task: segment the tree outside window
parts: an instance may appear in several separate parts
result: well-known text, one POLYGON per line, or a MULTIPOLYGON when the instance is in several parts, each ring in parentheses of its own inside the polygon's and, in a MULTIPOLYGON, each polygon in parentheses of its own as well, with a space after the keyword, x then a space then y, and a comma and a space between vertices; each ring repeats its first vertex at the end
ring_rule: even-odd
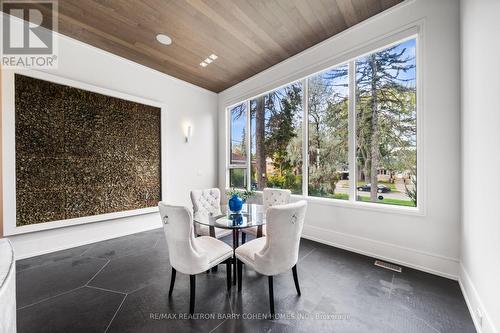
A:
POLYGON ((287 86, 258 97, 250 101, 252 181, 252 189, 261 190, 266 187, 289 189, 295 194, 302 194, 302 120, 303 116, 302 101, 302 86, 299 82, 287 86))
POLYGON ((308 78, 308 121, 309 163, 308 192, 310 196, 316 196, 347 200, 349 195, 348 136, 348 65, 343 65, 308 78))
POLYGON ((356 67, 356 138, 357 200, 411 206, 416 206, 416 159, 417 155, 416 138, 416 122, 417 118, 416 101, 416 61, 415 54, 416 40, 412 39, 396 45, 357 59, 355 63, 356 67))
POLYGON ((246 164, 246 103, 242 103, 235 106, 230 109, 230 137, 231 141, 230 148, 230 164, 233 165, 242 164, 246 164))
POLYGON ((411 39, 352 60, 348 64, 340 65, 257 97, 230 108, 231 134, 229 176, 229 185, 260 190, 266 187, 289 189, 295 194, 335 199, 417 207, 417 113, 416 68, 416 39, 411 39), (354 82, 353 95, 349 95, 349 83, 354 82), (249 144, 247 140, 247 120, 250 124, 249 144), (354 165, 349 165, 349 156, 353 157, 354 165), (351 120, 354 130, 349 132, 351 120), (302 110, 305 103, 308 110, 302 110), (302 155, 307 149, 307 157, 302 155), (356 193, 352 198, 348 193, 356 193), (351 71, 355 77, 349 77, 351 71), (353 147, 348 146, 353 141, 353 147))
POLYGON ((230 156, 229 161, 230 165, 229 174, 229 186, 236 188, 246 188, 247 186, 246 172, 247 168, 247 142, 246 135, 247 103, 244 102, 231 108, 229 113, 230 119, 230 147, 229 152, 230 156))

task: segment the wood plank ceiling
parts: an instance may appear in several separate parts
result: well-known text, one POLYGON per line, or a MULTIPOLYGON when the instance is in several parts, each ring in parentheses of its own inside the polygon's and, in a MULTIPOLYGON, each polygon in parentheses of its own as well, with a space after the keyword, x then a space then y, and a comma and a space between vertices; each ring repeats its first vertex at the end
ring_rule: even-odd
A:
POLYGON ((60 0, 59 5, 59 32, 63 34, 212 91, 219 92, 272 66, 402 1, 398 0, 141 0, 60 0), (168 46, 158 43, 155 38, 158 33, 163 33, 171 37, 173 43, 168 46), (201 67, 199 63, 212 54, 216 54, 219 58, 207 67, 201 67))

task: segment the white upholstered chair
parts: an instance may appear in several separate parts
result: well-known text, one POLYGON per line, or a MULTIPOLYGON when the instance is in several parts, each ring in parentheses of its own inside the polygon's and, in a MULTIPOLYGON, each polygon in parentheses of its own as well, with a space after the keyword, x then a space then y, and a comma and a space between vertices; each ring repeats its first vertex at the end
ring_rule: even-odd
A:
POLYGON ((274 317, 274 303, 273 276, 292 269, 293 276, 297 292, 300 297, 301 294, 298 279, 296 265, 298 260, 299 244, 307 206, 307 202, 303 200, 298 202, 289 204, 271 207, 267 210, 266 219, 268 225, 266 237, 257 238, 246 243, 237 248, 235 252, 237 260, 238 278, 238 291, 241 291, 242 283, 242 263, 261 274, 268 276, 270 307, 271 316, 274 317))
POLYGON ((3 237, 0 241, 0 332, 16 332, 16 268, 14 252, 11 244, 9 240, 3 237))
MULTIPOLYGON (((211 216, 217 216, 222 214, 220 203, 221 196, 219 188, 209 188, 211 189, 195 190, 191 191, 190 195, 193 207, 193 211, 194 219, 207 219, 211 216)), ((195 232, 197 236, 212 236, 218 238, 220 238, 231 234, 231 230, 215 228, 215 235, 210 235, 209 227, 201 224, 195 223, 195 232)))
MULTIPOLYGON (((287 204, 290 202, 291 194, 291 190, 282 189, 268 188, 264 188, 262 196, 263 204, 265 211, 270 207, 287 204)), ((256 237, 258 236, 258 227, 253 227, 249 228, 243 230, 242 237, 242 243, 244 244, 246 240, 246 233, 250 234, 256 237)), ((265 236, 267 231, 265 224, 262 228, 262 236, 265 236)))
POLYGON ((174 286, 177 271, 190 275, 190 313, 194 313, 195 293, 195 278, 196 274, 202 273, 219 264, 225 262, 227 266, 227 287, 229 291, 231 287, 231 266, 233 251, 231 247, 223 242, 215 238, 206 236, 194 237, 192 215, 186 207, 169 205, 163 202, 158 203, 168 247, 170 263, 172 267, 169 296, 171 296, 174 286))

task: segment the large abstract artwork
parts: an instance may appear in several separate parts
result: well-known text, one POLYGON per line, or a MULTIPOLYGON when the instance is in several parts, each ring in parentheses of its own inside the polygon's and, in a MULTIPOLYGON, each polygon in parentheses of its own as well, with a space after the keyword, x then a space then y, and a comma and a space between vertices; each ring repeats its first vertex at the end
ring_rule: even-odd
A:
POLYGON ((161 135, 160 108, 104 95, 76 88, 16 74, 15 83, 16 225, 20 226, 137 209, 155 206, 161 196, 161 135))

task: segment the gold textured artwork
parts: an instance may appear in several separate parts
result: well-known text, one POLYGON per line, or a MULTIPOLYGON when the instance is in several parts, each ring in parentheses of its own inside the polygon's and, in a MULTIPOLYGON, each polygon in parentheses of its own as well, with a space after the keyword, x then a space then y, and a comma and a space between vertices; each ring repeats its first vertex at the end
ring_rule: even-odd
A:
POLYGON ((19 226, 143 208, 155 206, 161 197, 161 127, 160 122, 161 108, 142 104, 25 76, 16 74, 15 79, 16 192, 16 225, 19 226))

